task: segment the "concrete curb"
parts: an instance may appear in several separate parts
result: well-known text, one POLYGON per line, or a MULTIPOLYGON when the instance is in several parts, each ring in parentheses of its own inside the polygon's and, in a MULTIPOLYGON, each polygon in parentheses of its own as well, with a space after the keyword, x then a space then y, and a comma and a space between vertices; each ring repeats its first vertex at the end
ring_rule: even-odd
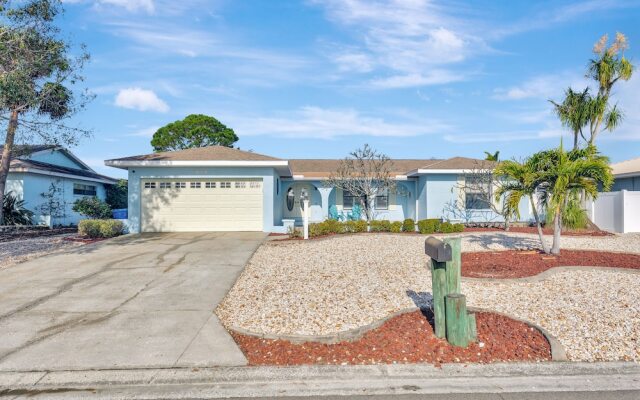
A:
POLYGON ((138 398, 154 399, 168 398, 255 397, 333 395, 426 394, 461 393, 519 393, 530 392, 640 390, 640 364, 617 362, 613 363, 509 363, 485 365, 477 364, 448 364, 438 368, 426 364, 410 365, 333 366, 183 368, 65 371, 50 372, 42 371, 0 372, 0 396, 60 396, 66 398, 138 398))
MULTIPOLYGON (((327 335, 279 335, 255 333, 241 328, 227 327, 227 329, 244 335, 273 340, 285 340, 293 343, 316 342, 328 344, 332 344, 344 341, 354 341, 359 339, 366 333, 371 330, 379 327, 389 320, 403 314, 420 310, 418 307, 411 307, 395 312, 382 319, 375 321, 370 324, 350 330, 327 335)), ((553 361, 569 361, 564 348, 559 340, 545 329, 526 320, 515 317, 505 313, 487 309, 475 307, 469 307, 469 311, 476 312, 486 312, 501 315, 526 324, 531 327, 537 330, 546 338, 550 345, 552 358, 553 361)))

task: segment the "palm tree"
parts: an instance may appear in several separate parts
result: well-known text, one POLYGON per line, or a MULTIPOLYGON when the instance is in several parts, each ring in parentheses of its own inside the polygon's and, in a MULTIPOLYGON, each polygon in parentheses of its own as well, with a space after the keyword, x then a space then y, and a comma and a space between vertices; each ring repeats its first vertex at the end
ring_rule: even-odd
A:
POLYGON ((614 42, 607 48, 608 36, 604 34, 594 46, 593 51, 596 57, 589 61, 587 77, 591 78, 598 83, 598 93, 592 100, 589 122, 590 134, 588 144, 593 145, 596 137, 600 131, 604 121, 604 129, 611 131, 621 122, 623 114, 616 106, 609 107, 609 98, 614 84, 620 80, 628 81, 633 74, 634 66, 624 55, 624 51, 629 47, 627 39, 622 33, 617 33, 614 42))
POLYGON ((34 213, 24 207, 25 201, 17 198, 12 192, 8 192, 4 197, 2 206, 4 219, 4 224, 9 225, 31 225, 34 213))
POLYGON ((561 143, 558 148, 534 154, 530 160, 532 168, 537 172, 536 185, 548 212, 553 214, 554 236, 551 254, 560 254, 560 237, 562 226, 562 214, 571 198, 581 192, 594 199, 598 196, 600 184, 605 191, 609 190, 614 181, 608 158, 599 154, 594 146, 588 146, 587 148, 565 152, 561 143))
POLYGON ((573 150, 578 149, 580 136, 587 142, 582 130, 589 122, 592 109, 592 99, 587 88, 581 92, 574 91, 571 87, 565 91, 565 97, 562 103, 557 103, 552 100, 549 101, 554 105, 555 112, 563 125, 571 130, 573 135, 573 150))
POLYGON ((528 158, 522 163, 510 160, 501 162, 497 167, 495 171, 496 176, 502 176, 505 182, 499 186, 495 193, 495 197, 498 202, 504 195, 504 206, 507 211, 519 218, 519 205, 523 197, 527 198, 530 202, 533 212, 541 245, 544 252, 548 254, 550 253, 549 247, 545 241, 537 206, 534 197, 537 188, 540 183, 540 177, 531 158, 528 158))
POLYGON ((499 161, 499 155, 500 151, 497 151, 494 153, 493 154, 487 151, 485 151, 485 160, 488 161, 495 161, 495 162, 499 161))

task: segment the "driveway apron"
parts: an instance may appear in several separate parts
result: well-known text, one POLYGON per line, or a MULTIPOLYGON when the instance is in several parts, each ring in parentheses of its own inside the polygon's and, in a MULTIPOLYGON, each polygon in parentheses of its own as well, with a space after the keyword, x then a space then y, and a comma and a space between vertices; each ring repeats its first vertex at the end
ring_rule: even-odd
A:
POLYGON ((263 233, 237 232, 215 233, 181 233, 132 235, 76 248, 67 252, 32 260, 0 271, 0 371, 39 371, 91 369, 234 366, 246 365, 246 359, 214 314, 214 309, 231 287, 253 253, 266 237, 263 233))

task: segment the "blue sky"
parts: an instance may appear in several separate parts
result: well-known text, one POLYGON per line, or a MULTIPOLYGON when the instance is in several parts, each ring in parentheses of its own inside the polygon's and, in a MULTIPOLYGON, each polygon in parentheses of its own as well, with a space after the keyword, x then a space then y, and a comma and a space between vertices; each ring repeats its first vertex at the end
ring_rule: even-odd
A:
MULTIPOLYGON (((366 143, 395 158, 421 158, 460 156, 483 157, 483 151, 500 150, 503 158, 522 157, 534 151, 557 145, 563 132, 547 100, 560 98, 565 87, 583 88, 585 68, 594 42, 603 34, 626 33, 632 46, 626 53, 638 65, 640 41, 640 1, 530 2, 497 1, 447 2, 412 0, 376 1, 368 0, 248 1, 202 0, 65 0, 66 13, 61 23, 65 35, 86 44, 93 58, 85 71, 87 86, 97 97, 73 122, 95 133, 72 150, 99 172, 122 177, 122 171, 103 166, 104 159, 151 152, 150 137, 157 128, 192 113, 210 114, 237 131, 239 148, 284 158, 337 158, 366 143)), ((627 116, 622 126, 613 133, 603 133, 598 144, 614 162, 640 156, 640 71, 633 79, 618 86, 614 95, 627 116)))

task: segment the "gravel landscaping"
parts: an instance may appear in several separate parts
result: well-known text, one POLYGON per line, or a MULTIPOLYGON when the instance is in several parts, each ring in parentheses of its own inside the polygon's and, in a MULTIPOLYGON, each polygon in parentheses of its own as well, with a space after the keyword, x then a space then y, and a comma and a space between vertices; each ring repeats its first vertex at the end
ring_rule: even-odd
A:
POLYGON ((72 233, 62 235, 37 237, 33 238, 23 238, 16 240, 0 242, 0 268, 4 268, 39 257, 66 249, 81 246, 83 243, 76 242, 65 240, 65 238, 78 236, 72 233))
MULTIPOLYGON (((216 311, 220 319, 230 330, 235 327, 256 333, 274 335, 327 335, 368 325, 400 310, 415 306, 431 289, 427 258, 424 254, 424 235, 364 234, 334 237, 325 240, 268 242, 259 248, 232 289, 216 311)), ((576 270, 552 275, 540 282, 463 282, 463 292, 468 295, 469 305, 494 310, 527 320, 544 328, 561 341, 571 360, 640 360, 640 306, 636 295, 640 287, 640 275, 610 271, 598 272, 576 270)), ((463 234, 463 252, 508 249, 538 249, 537 236, 528 234, 472 233, 463 234)), ((640 234, 629 234, 603 237, 563 237, 563 248, 631 252, 640 254, 640 234)))

